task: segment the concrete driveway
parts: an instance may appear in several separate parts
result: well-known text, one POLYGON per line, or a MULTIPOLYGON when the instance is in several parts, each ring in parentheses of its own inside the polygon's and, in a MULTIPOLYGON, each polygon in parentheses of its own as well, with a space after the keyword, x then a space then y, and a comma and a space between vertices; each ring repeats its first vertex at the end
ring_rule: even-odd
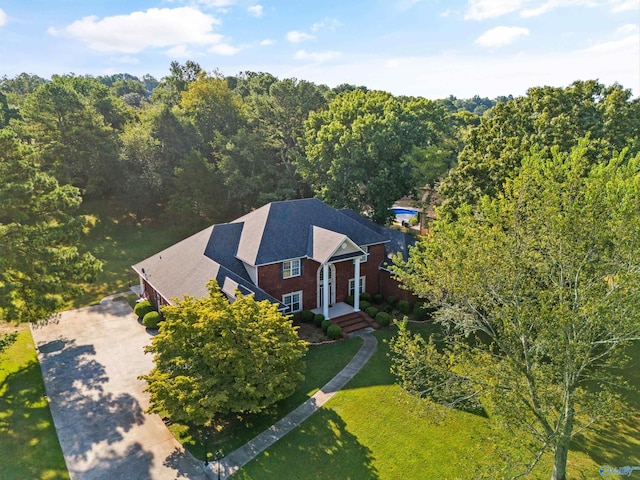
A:
POLYGON ((128 303, 107 301, 99 305, 61 313, 58 319, 44 326, 32 328, 54 421, 71 479, 89 480, 116 479, 206 479, 201 464, 188 454, 172 436, 158 415, 143 413, 149 404, 149 395, 143 392, 145 385, 137 376, 152 370, 152 357, 142 352, 152 337, 138 321, 128 303))

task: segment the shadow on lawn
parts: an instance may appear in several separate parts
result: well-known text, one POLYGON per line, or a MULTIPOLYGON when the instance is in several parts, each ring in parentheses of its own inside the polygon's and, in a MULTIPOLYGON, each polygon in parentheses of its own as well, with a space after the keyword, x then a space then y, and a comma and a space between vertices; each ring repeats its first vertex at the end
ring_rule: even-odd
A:
POLYGON ((281 478, 294 479, 323 478, 349 478, 363 480, 379 478, 379 473, 373 463, 374 458, 370 449, 358 441, 357 437, 350 433, 341 417, 330 409, 321 409, 294 431, 282 438, 265 453, 249 464, 247 469, 239 472, 236 478, 243 479, 281 478))
MULTIPOLYGON (((94 359, 95 349, 90 345, 76 345, 73 340, 58 339, 39 346, 42 357, 41 365, 46 377, 52 408, 62 447, 66 457, 70 457, 77 461, 87 460, 96 444, 106 441, 108 445, 123 440, 122 432, 127 432, 136 425, 141 425, 144 421, 143 411, 137 400, 131 395, 124 393, 117 395, 105 391, 103 386, 108 380, 104 366, 94 359)), ((119 459, 110 457, 108 462, 117 463, 119 459)))
POLYGON ((0 386, 0 427, 2 459, 0 463, 0 479, 20 478, 34 478, 69 479, 55 432, 49 407, 45 398, 38 364, 32 361, 18 371, 7 376, 0 386))

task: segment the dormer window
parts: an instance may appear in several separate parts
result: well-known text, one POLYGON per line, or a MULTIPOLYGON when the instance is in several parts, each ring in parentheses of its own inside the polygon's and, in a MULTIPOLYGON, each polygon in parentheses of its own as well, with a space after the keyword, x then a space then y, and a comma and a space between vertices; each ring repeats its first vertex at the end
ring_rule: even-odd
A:
POLYGON ((295 259, 293 260, 286 261, 282 263, 282 278, 285 279, 300 276, 301 274, 301 263, 300 259, 295 259))

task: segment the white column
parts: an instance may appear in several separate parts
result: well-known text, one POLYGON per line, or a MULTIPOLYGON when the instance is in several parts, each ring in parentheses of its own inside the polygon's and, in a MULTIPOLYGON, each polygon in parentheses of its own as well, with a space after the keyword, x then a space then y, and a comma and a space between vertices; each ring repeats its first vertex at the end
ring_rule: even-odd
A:
POLYGON ((357 257, 354 261, 354 311, 360 311, 359 305, 360 299, 359 283, 360 271, 360 257, 357 257))
POLYGON ((323 314, 325 319, 329 319, 329 276, 329 265, 326 263, 322 265, 323 271, 323 314))

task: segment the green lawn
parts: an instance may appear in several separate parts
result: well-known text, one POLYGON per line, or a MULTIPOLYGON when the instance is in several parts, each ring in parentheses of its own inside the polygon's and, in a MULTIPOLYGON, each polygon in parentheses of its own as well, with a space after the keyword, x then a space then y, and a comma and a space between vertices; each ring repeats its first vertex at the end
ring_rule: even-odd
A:
POLYGON ((83 250, 88 250, 104 263, 103 272, 99 274, 93 283, 79 285, 81 292, 70 304, 68 308, 76 308, 96 303, 108 295, 127 291, 131 284, 136 285, 139 281, 130 266, 182 239, 186 236, 158 222, 137 222, 133 216, 112 203, 108 203, 103 200, 87 201, 82 207, 82 212, 89 217, 92 224, 81 241, 83 250))
POLYGON ((17 341, 0 356, 0 476, 3 480, 16 479, 69 479, 69 477, 45 395, 44 387, 33 341, 29 329, 25 328, 20 331, 17 341))
MULTIPOLYGON (((391 330, 376 332, 379 341, 378 352, 352 381, 317 413, 250 463, 233 477, 244 480, 270 478, 307 479, 311 471, 316 479, 350 479, 501 478, 518 472, 501 470, 496 466, 496 459, 522 454, 522 441, 510 438, 492 428, 491 420, 484 416, 455 410, 447 411, 440 407, 415 400, 395 385, 389 371, 390 362, 386 342, 392 334, 391 330)), ((640 465, 640 416, 629 421, 591 432, 577 442, 570 454, 569 463, 570 478, 599 478, 599 465, 606 464, 614 466, 640 465)), ((551 457, 547 455, 529 478, 546 478, 550 476, 551 457)), ((628 377, 636 385, 640 384, 636 367, 630 369, 628 377)), ((425 325, 412 328, 425 331, 431 327, 425 325)))

